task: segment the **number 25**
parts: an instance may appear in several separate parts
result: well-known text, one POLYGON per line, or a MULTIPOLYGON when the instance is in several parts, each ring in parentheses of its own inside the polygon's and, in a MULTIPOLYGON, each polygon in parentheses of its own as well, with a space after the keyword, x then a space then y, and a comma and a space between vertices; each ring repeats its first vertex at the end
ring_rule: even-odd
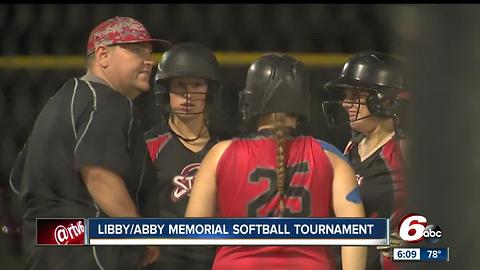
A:
MULTIPOLYGON (((309 169, 308 162, 304 161, 304 162, 295 164, 286 168, 285 183, 285 199, 287 200, 294 197, 299 197, 301 201, 301 206, 300 210, 293 212, 292 209, 292 205, 286 204, 284 216, 291 217, 308 217, 310 214, 310 194, 307 187, 302 185, 296 186, 289 186, 294 175, 308 173, 309 169)), ((277 193, 277 177, 274 169, 262 168, 256 168, 250 175, 249 182, 254 183, 258 183, 263 178, 269 181, 268 189, 263 193, 248 204, 248 217, 257 217, 258 210, 266 205, 277 193)), ((269 217, 274 213, 268 213, 269 217)))

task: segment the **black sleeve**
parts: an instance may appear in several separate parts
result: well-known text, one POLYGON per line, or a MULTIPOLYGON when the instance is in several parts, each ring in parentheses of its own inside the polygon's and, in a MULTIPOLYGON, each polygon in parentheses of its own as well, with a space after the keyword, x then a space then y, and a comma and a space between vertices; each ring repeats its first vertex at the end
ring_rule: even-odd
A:
MULTIPOLYGON (((158 182, 154 166, 148 154, 145 155, 144 164, 145 168, 144 175, 142 180, 142 184, 138 198, 138 207, 140 212, 142 216, 147 217, 159 217, 159 191, 158 182)), ((147 154, 149 152, 146 150, 147 154)))
POLYGON ((131 109, 128 100, 121 98, 112 99, 111 101, 106 101, 98 100, 96 109, 92 110, 89 115, 81 125, 78 135, 77 142, 74 150, 75 168, 77 171, 84 166, 100 166, 112 171, 124 178, 131 164, 128 152, 128 144, 131 121, 131 109))

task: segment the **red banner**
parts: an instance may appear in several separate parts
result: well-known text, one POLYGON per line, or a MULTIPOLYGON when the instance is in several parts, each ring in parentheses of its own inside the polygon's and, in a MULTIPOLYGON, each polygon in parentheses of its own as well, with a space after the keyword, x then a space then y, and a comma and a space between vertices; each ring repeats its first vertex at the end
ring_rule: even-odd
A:
POLYGON ((38 218, 37 221, 37 245, 85 245, 85 219, 71 218, 66 219, 38 218))

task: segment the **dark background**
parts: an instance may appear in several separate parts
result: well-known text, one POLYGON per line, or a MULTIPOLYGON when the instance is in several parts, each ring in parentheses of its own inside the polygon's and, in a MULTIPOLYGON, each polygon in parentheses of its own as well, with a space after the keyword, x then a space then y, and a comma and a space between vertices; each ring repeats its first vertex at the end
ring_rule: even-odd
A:
MULTIPOLYGON (((0 61, 9 56, 49 55, 54 56, 84 55, 87 38, 92 28, 102 21, 117 15, 134 17, 144 24, 153 36, 167 39, 175 43, 187 41, 201 42, 217 52, 257 52, 278 51, 290 53, 349 54, 365 50, 378 50, 404 57, 408 67, 407 82, 412 93, 411 108, 408 119, 411 124, 408 171, 412 210, 425 215, 428 221, 441 227, 445 235, 437 246, 451 246, 451 263, 445 264, 409 263, 407 269, 480 269, 480 261, 474 257, 479 251, 480 234, 476 233, 480 210, 480 145, 479 141, 480 94, 480 5, 333 5, 319 4, 291 5, 124 5, 0 5, 0 61)), ((12 233, 5 234, 7 224, 16 210, 14 199, 8 188, 8 176, 16 156, 29 134, 38 113, 47 100, 70 76, 81 76, 86 71, 82 68, 21 68, 19 61, 0 67, 0 227, 0 269, 20 269, 23 258, 16 247, 19 239, 12 238, 12 233)), ((338 76, 342 65, 319 64, 309 67, 312 95, 311 118, 306 131, 316 137, 330 142, 342 149, 349 137, 348 128, 328 129, 324 123, 320 105, 324 97, 321 90, 325 82, 338 76)), ((220 117, 225 123, 225 133, 234 134, 240 123, 237 111, 237 92, 242 89, 248 65, 238 64, 222 64, 225 85, 223 101, 225 108, 220 117)), ((158 120, 151 96, 142 96, 137 101, 144 112, 146 126, 152 125, 158 120)))

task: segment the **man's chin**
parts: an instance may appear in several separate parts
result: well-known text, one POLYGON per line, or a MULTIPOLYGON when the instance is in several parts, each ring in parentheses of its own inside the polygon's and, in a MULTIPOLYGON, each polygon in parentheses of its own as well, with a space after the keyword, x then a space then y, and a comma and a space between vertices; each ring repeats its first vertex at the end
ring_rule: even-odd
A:
POLYGON ((150 91, 151 88, 149 83, 138 83, 135 87, 138 92, 143 93, 141 92, 146 92, 150 91))

